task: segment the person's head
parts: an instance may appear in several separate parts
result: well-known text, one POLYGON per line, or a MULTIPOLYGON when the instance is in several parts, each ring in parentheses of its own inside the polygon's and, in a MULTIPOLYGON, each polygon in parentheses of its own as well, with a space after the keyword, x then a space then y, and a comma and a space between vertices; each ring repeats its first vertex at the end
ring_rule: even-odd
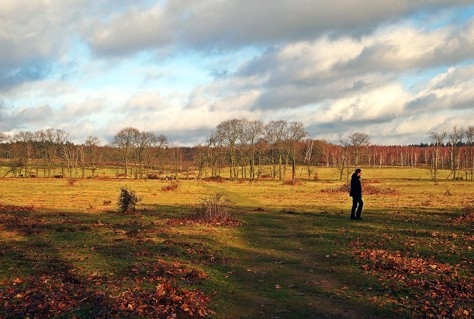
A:
POLYGON ((359 176, 361 175, 362 171, 361 169, 357 168, 354 173, 355 174, 359 176))

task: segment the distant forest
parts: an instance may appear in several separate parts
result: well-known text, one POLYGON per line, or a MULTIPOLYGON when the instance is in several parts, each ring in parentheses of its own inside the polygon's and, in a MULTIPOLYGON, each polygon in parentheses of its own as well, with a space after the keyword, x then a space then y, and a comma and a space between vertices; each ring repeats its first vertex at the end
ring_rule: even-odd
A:
POLYGON ((336 144, 308 137, 302 122, 272 121, 267 123, 238 119, 223 121, 212 131, 205 144, 188 147, 170 145, 166 136, 127 127, 117 132, 110 145, 101 146, 98 137, 88 136, 82 144, 72 143, 68 138, 68 133, 60 129, 49 129, 32 132, 24 131, 11 135, 0 132, 0 159, 4 177, 38 177, 99 178, 98 169, 111 168, 116 178, 151 179, 210 178, 221 177, 254 180, 262 178, 282 180, 291 175, 292 182, 296 181, 296 166, 306 179, 314 179, 317 166, 335 167, 339 171, 340 179, 347 178, 354 167, 422 167, 430 170, 433 180, 438 180, 438 169, 450 169, 449 180, 473 180, 474 154, 474 125, 466 128, 453 127, 448 130, 428 132, 431 144, 380 146, 371 144, 369 135, 358 132, 349 135, 336 144))

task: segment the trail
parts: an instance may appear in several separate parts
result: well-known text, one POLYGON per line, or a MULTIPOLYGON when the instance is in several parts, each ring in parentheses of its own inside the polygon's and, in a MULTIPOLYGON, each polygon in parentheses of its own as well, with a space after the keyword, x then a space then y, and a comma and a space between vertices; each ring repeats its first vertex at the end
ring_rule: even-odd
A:
MULTIPOLYGON (((360 289, 351 279, 354 260, 352 252, 345 250, 340 252, 341 240, 345 240, 334 227, 341 218, 340 216, 316 214, 290 213, 279 211, 268 211, 262 206, 262 211, 248 210, 239 215, 245 224, 240 231, 241 240, 246 244, 235 252, 240 258, 233 269, 229 278, 239 288, 232 292, 233 303, 245 308, 240 309, 239 318, 334 318, 367 319, 380 317, 376 306, 367 301, 362 303, 359 298, 350 299, 345 292, 349 290, 356 291, 360 289)), ((244 203, 243 207, 254 207, 259 204, 246 197, 215 185, 210 185, 213 191, 223 194, 235 203, 244 203)))

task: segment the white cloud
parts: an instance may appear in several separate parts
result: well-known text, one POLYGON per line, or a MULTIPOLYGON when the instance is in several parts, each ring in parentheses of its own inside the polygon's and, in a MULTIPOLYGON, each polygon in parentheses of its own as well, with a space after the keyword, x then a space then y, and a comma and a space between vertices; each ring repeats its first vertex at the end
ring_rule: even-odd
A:
POLYGON ((201 140, 194 134, 207 132, 222 121, 234 118, 270 120, 302 120, 315 137, 338 139, 350 129, 375 134, 378 141, 416 139, 416 134, 424 137, 427 121, 434 126, 451 125, 459 117, 462 124, 472 122, 474 65, 474 18, 462 11, 474 12, 472 1, 464 0, 384 1, 348 0, 335 1, 279 0, 240 1, 230 0, 208 0, 138 1, 110 0, 95 2, 83 0, 0 1, 0 123, 5 131, 54 127, 72 130, 71 137, 90 132, 107 137, 126 126, 167 134, 176 134, 180 139, 201 140), (55 113, 45 117, 45 112, 55 113))
POLYGON ((472 89, 474 85, 474 65, 470 65, 465 67, 451 67, 445 72, 438 74, 429 81, 426 86, 419 91, 414 98, 408 105, 408 107, 426 111, 447 110, 451 109, 470 110, 474 110, 474 93, 472 89))
POLYGON ((330 102, 330 105, 323 116, 317 116, 319 122, 348 121, 356 121, 385 120, 401 115, 404 103, 411 97, 398 85, 389 85, 391 86, 379 87, 376 90, 367 92, 363 94, 335 100, 330 102))

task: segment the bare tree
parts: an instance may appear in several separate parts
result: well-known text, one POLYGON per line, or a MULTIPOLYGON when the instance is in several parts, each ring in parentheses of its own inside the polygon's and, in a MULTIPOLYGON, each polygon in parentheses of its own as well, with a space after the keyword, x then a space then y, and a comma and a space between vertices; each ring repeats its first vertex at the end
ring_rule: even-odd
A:
POLYGON ((273 176, 276 177, 276 166, 278 163, 278 175, 280 180, 282 180, 284 175, 283 170, 283 159, 285 150, 284 145, 285 137, 288 124, 286 121, 281 120, 277 121, 272 121, 266 124, 264 128, 265 132, 265 138, 270 145, 273 151, 274 155, 271 157, 273 169, 273 176))
POLYGON ((332 152, 334 148, 333 145, 330 144, 323 141, 321 147, 322 153, 324 157, 325 166, 327 167, 331 166, 331 156, 333 152, 332 152))
POLYGON ((15 144, 18 151, 16 155, 17 155, 17 164, 20 170, 19 173, 21 174, 22 169, 24 169, 23 176, 28 177, 30 174, 30 163, 32 159, 33 154, 33 150, 34 134, 28 131, 21 131, 16 134, 11 138, 11 142, 15 144))
MULTIPOLYGON (((56 129, 50 128, 48 130, 37 132, 36 137, 42 140, 45 146, 43 150, 42 149, 46 168, 47 176, 51 176, 51 171, 55 171, 55 164, 57 160, 63 160, 64 160, 67 166, 72 164, 71 160, 68 156, 68 151, 63 147, 68 147, 66 145, 68 133, 61 129, 56 129)), ((64 162, 62 161, 61 164, 61 174, 54 174, 60 176, 64 176, 64 162)))
POLYGON ((77 146, 68 140, 68 133, 59 129, 54 130, 55 145, 59 148, 60 157, 64 161, 61 167, 62 171, 60 176, 64 176, 64 163, 68 172, 69 178, 72 178, 72 174, 73 168, 77 167, 78 157, 79 159, 78 153, 77 146))
POLYGON ((208 149, 209 148, 198 143, 193 149, 193 159, 194 163, 197 167, 197 178, 200 179, 203 175, 205 166, 208 160, 207 155, 208 149))
POLYGON ((244 122, 243 136, 243 140, 245 140, 248 144, 248 148, 250 168, 250 181, 256 178, 255 160, 256 152, 256 147, 258 142, 263 136, 264 130, 264 126, 262 122, 258 120, 248 121, 244 122))
POLYGON ((286 143, 288 146, 288 153, 291 161, 292 171, 292 183, 294 184, 296 181, 296 153, 297 147, 299 143, 307 134, 304 128, 303 123, 292 121, 294 122, 289 122, 288 127, 286 134, 286 143))
POLYGON ((138 165, 135 178, 143 178, 144 171, 145 151, 155 144, 158 139, 153 133, 149 132, 139 132, 133 136, 133 143, 135 147, 136 158, 138 165))
POLYGON ((339 157, 338 169, 339 175, 340 180, 342 180, 344 173, 344 171, 347 171, 346 175, 349 176, 349 161, 348 150, 350 143, 349 137, 345 139, 340 141, 341 147, 342 145, 342 150, 339 157))
POLYGON ((458 172, 457 174, 459 162, 458 154, 459 152, 459 145, 462 141, 464 137, 465 133, 463 128, 459 128, 455 125, 452 129, 450 133, 448 134, 450 145, 451 167, 451 171, 452 179, 455 180, 458 178, 458 172))
POLYGON ((150 168, 156 167, 161 175, 164 170, 165 158, 166 152, 165 154, 166 147, 168 144, 168 138, 162 134, 157 136, 155 135, 151 136, 150 141, 150 146, 148 150, 149 151, 145 150, 145 156, 147 159, 147 166, 150 168))
POLYGON ((128 177, 128 172, 129 161, 130 155, 133 150, 135 144, 134 144, 137 139, 137 137, 140 133, 138 129, 130 127, 128 127, 121 130, 114 136, 113 145, 117 146, 120 150, 124 161, 124 173, 125 177, 128 177))
POLYGON ((432 166, 432 176, 435 181, 437 181, 438 175, 439 160, 440 154, 440 149, 446 137, 447 133, 444 130, 440 132, 432 131, 431 131, 427 134, 429 134, 433 144, 433 162, 431 168, 432 166))
POLYGON ((214 177, 220 176, 221 163, 223 157, 222 154, 222 142, 218 136, 217 137, 217 132, 213 132, 207 141, 207 151, 208 149, 207 158, 209 163, 211 167, 211 176, 214 177))
POLYGON ((68 134, 65 131, 51 128, 44 130, 39 130, 34 133, 37 144, 37 150, 39 158, 42 160, 43 176, 47 177, 51 177, 52 173, 52 170, 54 170, 56 161, 61 158, 62 158, 60 149, 59 144, 64 140, 64 136, 68 134))
POLYGON ((37 143, 37 155, 41 161, 41 165, 43 170, 43 175, 44 177, 49 176, 48 173, 49 169, 48 169, 50 165, 48 160, 49 158, 48 154, 49 156, 48 148, 49 146, 46 132, 42 130, 39 130, 34 133, 35 135, 35 140, 37 143))
POLYGON ((466 142, 468 149, 468 156, 467 165, 469 169, 470 167, 470 180, 473 180, 474 176, 474 130, 474 126, 469 126, 466 130, 465 134, 466 138, 466 142))
POLYGON ((85 147, 85 151, 88 157, 90 165, 91 165, 91 178, 95 178, 95 172, 97 168, 96 166, 97 162, 98 151, 98 147, 100 143, 99 138, 94 136, 88 136, 85 141, 84 145, 85 147))
POLYGON ((314 140, 310 139, 307 139, 306 144, 304 159, 304 163, 306 164, 307 173, 308 175, 308 179, 312 178, 311 177, 312 172, 312 168, 311 163, 312 165, 313 148, 314 140))
POLYGON ((359 158, 362 148, 370 145, 370 139, 368 135, 364 133, 361 133, 357 132, 352 134, 348 137, 348 139, 353 151, 354 161, 355 168, 359 165, 359 158))
POLYGON ((238 176, 237 167, 237 163, 236 152, 237 142, 242 135, 243 131, 243 126, 244 120, 233 119, 222 122, 218 125, 216 129, 216 137, 221 143, 229 148, 229 158, 230 168, 229 166, 230 179, 236 178, 238 176))

